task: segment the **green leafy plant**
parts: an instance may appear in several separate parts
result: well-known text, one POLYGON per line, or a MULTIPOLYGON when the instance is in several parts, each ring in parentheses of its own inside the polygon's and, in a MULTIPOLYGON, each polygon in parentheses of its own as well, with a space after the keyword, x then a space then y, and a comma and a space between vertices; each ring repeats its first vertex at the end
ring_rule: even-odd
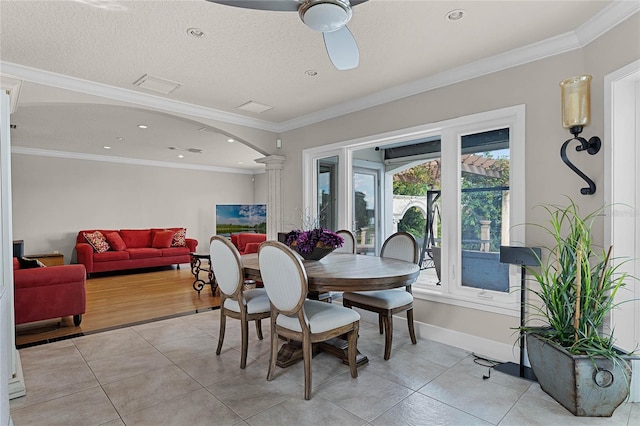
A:
POLYGON ((616 272, 619 265, 611 266, 611 247, 606 251, 598 248, 594 245, 591 232, 594 221, 604 212, 603 208, 581 217, 577 206, 571 199, 568 206, 547 205, 543 207, 549 215, 549 220, 543 225, 536 225, 544 230, 552 237, 554 244, 550 247, 544 247, 540 268, 529 267, 528 271, 539 284, 538 288, 528 288, 541 300, 543 304, 529 303, 532 313, 532 319, 541 320, 545 325, 541 327, 524 327, 525 332, 535 332, 547 340, 554 342, 573 354, 594 357, 601 356, 616 361, 620 361, 621 352, 614 347, 613 330, 605 330, 604 322, 611 310, 617 306, 614 300, 616 292, 625 286, 626 274, 616 272))

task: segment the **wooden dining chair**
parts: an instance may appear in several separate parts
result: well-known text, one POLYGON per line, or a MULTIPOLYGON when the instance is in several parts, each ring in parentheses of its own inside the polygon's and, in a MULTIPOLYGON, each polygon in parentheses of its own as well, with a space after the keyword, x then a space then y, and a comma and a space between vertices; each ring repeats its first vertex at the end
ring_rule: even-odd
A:
POLYGON ((334 253, 347 253, 356 254, 356 239, 354 234, 351 230, 343 229, 335 232, 344 239, 343 246, 338 248, 334 250, 334 253))
MULTIPOLYGON (((378 291, 350 292, 343 293, 343 306, 350 308, 355 307, 377 313, 379 324, 379 332, 385 335, 384 359, 388 360, 391 354, 393 325, 393 315, 406 310, 408 327, 411 340, 413 344, 417 344, 413 320, 413 297, 410 284, 403 289, 382 290, 378 291)), ((418 248, 415 238, 407 232, 397 232, 387 238, 382 247, 380 256, 414 263, 418 264, 418 248)))
POLYGON ((348 360, 351 376, 357 378, 356 357, 360 315, 356 312, 338 305, 306 299, 308 288, 307 275, 301 260, 289 247, 277 241, 267 241, 261 245, 259 252, 259 261, 261 276, 271 304, 271 353, 267 381, 274 378, 278 349, 279 336, 302 343, 305 382, 304 389, 304 399, 309 400, 311 396, 312 381, 311 372, 312 344, 328 340, 346 334, 348 345, 348 360))
POLYGON ((220 355, 224 340, 227 316, 241 321, 241 359, 240 366, 243 370, 246 366, 248 347, 248 325, 250 321, 255 321, 257 335, 259 339, 263 339, 261 320, 269 317, 271 312, 269 300, 264 288, 244 290, 244 277, 241 257, 236 247, 226 238, 219 236, 213 236, 210 240, 210 260, 212 269, 220 291, 220 324, 219 337, 216 355, 220 355))

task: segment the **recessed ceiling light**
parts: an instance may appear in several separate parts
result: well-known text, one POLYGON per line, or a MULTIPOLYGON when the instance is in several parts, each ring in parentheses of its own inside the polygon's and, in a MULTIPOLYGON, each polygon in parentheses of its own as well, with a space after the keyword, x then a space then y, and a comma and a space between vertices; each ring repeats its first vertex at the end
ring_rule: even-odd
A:
POLYGON ((198 28, 190 28, 187 30, 187 34, 191 35, 193 37, 197 38, 201 38, 205 36, 206 34, 204 31, 198 28))
POLYGON ((237 163, 240 165, 244 163, 241 161, 237 163))
POLYGON ((148 127, 149 126, 142 124, 137 125, 138 128, 143 129, 147 129, 148 127))
POLYGON ((463 9, 457 9, 449 11, 446 15, 445 14, 446 19, 453 22, 454 21, 458 21, 462 19, 466 14, 466 11, 463 9))
POLYGON ((109 150, 107 149, 111 149, 111 147, 109 146, 105 146, 102 148, 109 150))
POLYGON ((235 141, 235 140, 231 138, 230 138, 226 141, 230 143, 236 142, 235 141))
POLYGON ((307 70, 306 72, 305 70, 305 75, 313 77, 318 75, 318 72, 314 70, 307 70))
POLYGON ((124 141, 125 139, 124 137, 118 136, 120 137, 116 137, 116 140, 120 141, 124 141))
POLYGON ((178 158, 184 158, 184 155, 180 154, 179 153, 178 158))

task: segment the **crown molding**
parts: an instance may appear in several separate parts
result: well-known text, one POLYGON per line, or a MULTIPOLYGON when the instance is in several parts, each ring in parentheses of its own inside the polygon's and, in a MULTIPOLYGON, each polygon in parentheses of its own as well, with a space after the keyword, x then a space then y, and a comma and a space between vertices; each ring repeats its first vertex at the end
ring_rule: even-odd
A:
POLYGON ((275 132, 278 126, 276 124, 214 109, 143 93, 65 75, 0 60, 0 71, 3 75, 11 75, 22 80, 45 85, 130 103, 147 107, 155 108, 172 113, 186 114, 191 116, 215 120, 231 124, 235 124, 257 129, 275 132))
POLYGON ((19 79, 140 105, 170 112, 190 115, 277 133, 281 133, 421 93, 550 57, 584 47, 640 10, 640 1, 615 0, 574 31, 570 32, 452 69, 429 77, 395 87, 280 123, 269 122, 209 108, 168 99, 67 76, 8 62, 0 62, 0 72, 12 75, 19 79))
POLYGON ((102 162, 146 166, 193 170, 215 172, 239 174, 252 175, 263 173, 263 170, 252 170, 221 167, 167 162, 139 159, 78 153, 31 148, 15 147, 11 149, 12 154, 18 154, 39 156, 102 162))
POLYGON ((11 114, 16 111, 20 92, 22 84, 22 80, 14 78, 7 76, 0 76, 0 87, 8 93, 10 100, 10 112, 11 114))

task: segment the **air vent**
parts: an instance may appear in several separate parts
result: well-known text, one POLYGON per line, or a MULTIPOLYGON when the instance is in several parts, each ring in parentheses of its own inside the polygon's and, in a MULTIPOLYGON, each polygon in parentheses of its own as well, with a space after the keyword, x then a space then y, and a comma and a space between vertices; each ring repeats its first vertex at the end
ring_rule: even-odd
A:
POLYGON ((250 112, 257 113, 261 113, 269 110, 273 108, 273 107, 266 105, 253 101, 250 101, 237 107, 237 109, 239 109, 250 112))
POLYGON ((133 84, 147 90, 163 94, 169 94, 182 85, 182 84, 171 81, 151 76, 145 74, 133 84))

